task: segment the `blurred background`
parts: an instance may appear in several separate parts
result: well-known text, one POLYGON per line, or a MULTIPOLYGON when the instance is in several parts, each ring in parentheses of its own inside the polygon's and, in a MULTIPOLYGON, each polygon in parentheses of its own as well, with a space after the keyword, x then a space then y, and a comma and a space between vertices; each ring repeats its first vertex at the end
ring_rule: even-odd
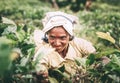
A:
MULTIPOLYGON (((90 40, 99 52, 109 48, 116 49, 120 50, 120 4, 120 0, 0 0, 0 83, 13 83, 13 80, 20 80, 18 73, 26 76, 22 76, 31 79, 32 77, 30 73, 30 72, 34 71, 34 63, 31 63, 31 58, 32 58, 34 54, 34 50, 35 46, 33 40, 33 31, 36 29, 42 29, 43 27, 41 21, 41 20, 45 15, 46 12, 51 11, 61 11, 72 14, 78 17, 79 19, 78 23, 75 27, 75 35, 79 37, 81 37, 88 40, 89 42, 90 40), (96 34, 96 32, 101 32, 103 33, 96 34), (17 73, 18 77, 16 79, 15 77, 17 73)), ((33 82, 29 80, 29 82, 21 79, 21 83, 26 83, 24 82, 32 83, 33 82)), ((114 51, 112 49, 112 52, 110 50, 109 55, 114 51)), ((120 55, 118 52, 116 55, 120 55)), ((108 55, 108 53, 105 54, 108 55)))

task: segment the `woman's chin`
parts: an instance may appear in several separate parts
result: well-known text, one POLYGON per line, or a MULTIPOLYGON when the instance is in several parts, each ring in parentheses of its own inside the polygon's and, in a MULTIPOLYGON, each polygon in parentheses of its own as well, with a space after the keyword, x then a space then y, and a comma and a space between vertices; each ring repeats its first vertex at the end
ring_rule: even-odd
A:
POLYGON ((57 51, 59 53, 63 51, 60 49, 56 49, 56 53, 57 51))

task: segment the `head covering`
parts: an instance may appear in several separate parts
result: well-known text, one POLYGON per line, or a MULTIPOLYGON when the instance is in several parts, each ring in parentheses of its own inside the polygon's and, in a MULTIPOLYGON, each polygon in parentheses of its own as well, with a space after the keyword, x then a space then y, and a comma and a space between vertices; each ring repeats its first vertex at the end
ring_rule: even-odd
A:
POLYGON ((44 33, 48 32, 48 31, 57 26, 63 26, 64 29, 72 36, 73 36, 73 31, 74 25, 77 21, 77 17, 69 14, 64 13, 64 12, 57 11, 55 12, 50 12, 46 13, 46 15, 44 19, 42 20, 43 26, 44 27, 43 30, 44 33))

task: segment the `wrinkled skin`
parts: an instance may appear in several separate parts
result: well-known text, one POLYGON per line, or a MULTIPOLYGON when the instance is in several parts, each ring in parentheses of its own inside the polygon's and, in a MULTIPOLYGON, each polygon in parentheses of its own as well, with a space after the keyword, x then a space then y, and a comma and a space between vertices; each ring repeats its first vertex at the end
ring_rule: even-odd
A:
POLYGON ((54 48, 55 48, 55 49, 61 56, 62 57, 64 58, 65 57, 67 52, 68 44, 70 40, 69 41, 70 37, 69 35, 62 26, 57 26, 59 27, 56 27, 52 29, 48 32, 48 41, 50 45, 54 48))

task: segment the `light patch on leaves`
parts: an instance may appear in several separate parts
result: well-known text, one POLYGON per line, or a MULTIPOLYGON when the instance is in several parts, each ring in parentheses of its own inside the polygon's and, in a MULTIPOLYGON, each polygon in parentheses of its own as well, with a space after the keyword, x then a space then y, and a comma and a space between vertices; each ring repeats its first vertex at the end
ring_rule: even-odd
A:
POLYGON ((96 32, 97 36, 103 39, 105 39, 109 41, 114 44, 115 44, 115 39, 112 37, 111 36, 109 32, 106 33, 102 32, 96 32))

